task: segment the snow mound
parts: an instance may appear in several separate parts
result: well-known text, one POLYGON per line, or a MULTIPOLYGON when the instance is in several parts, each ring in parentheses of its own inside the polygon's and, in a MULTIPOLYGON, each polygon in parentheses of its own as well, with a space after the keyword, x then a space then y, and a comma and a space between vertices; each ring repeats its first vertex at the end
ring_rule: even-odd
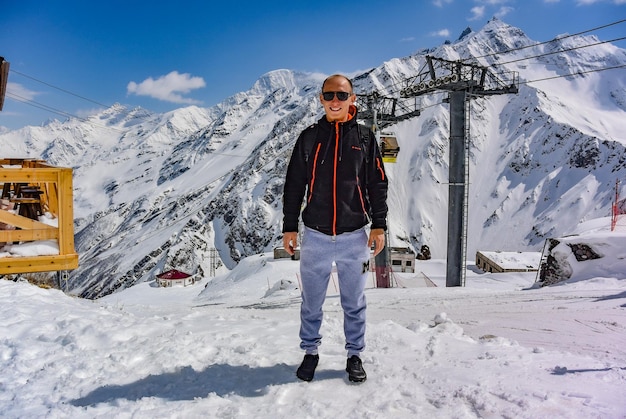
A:
POLYGON ((231 271, 208 282, 205 288, 199 295, 197 299, 199 303, 226 304, 237 305, 258 303, 260 301, 269 300, 284 297, 299 297, 298 272, 299 262, 282 259, 273 259, 271 252, 245 258, 231 271))
POLYGON ((610 219, 599 219, 582 224, 577 227, 575 234, 553 239, 548 239, 544 251, 545 262, 540 271, 540 285, 551 285, 565 281, 569 283, 606 278, 622 280, 626 278, 626 231, 610 231, 610 219))

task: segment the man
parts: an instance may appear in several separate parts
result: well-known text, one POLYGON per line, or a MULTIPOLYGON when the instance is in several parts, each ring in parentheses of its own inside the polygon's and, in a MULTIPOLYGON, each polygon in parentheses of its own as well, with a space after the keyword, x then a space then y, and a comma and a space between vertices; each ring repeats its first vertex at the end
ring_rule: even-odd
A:
POLYGON ((300 268, 302 287, 300 346, 306 353, 296 375, 304 381, 312 381, 319 360, 318 347, 321 343, 320 328, 323 316, 322 308, 325 298, 333 262, 336 266, 339 282, 341 303, 344 314, 344 330, 348 360, 346 370, 350 381, 361 382, 367 380, 360 356, 364 348, 366 301, 364 291, 369 269, 370 249, 375 246, 374 253, 378 254, 384 248, 387 210, 387 179, 374 134, 369 129, 358 125, 356 118, 355 96, 351 80, 344 76, 336 74, 329 77, 323 82, 320 100, 326 114, 317 123, 302 132, 296 143, 288 166, 283 196, 283 241, 285 249, 293 255, 298 244, 298 222, 304 196, 306 191, 306 205, 302 213, 304 229, 300 255, 300 268), (371 221, 369 237, 364 227, 371 221))

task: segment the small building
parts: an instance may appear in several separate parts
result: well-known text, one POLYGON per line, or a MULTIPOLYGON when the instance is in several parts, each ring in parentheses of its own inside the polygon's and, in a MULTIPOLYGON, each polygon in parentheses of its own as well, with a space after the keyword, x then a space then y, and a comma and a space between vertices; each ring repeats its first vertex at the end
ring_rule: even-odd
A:
POLYGON ((186 286, 195 284, 196 280, 194 275, 187 274, 187 273, 172 269, 157 275, 156 278, 157 284, 161 287, 186 286))
POLYGON ((414 252, 410 248, 406 247, 390 247, 390 255, 392 271, 397 272, 403 272, 414 273, 415 267, 415 261, 416 257, 414 252))
POLYGON ((275 247, 273 253, 274 251, 274 259, 285 259, 300 260, 300 249, 296 249, 294 255, 291 255, 286 251, 284 247, 275 247))
POLYGON ((491 251, 476 251, 476 266, 485 272, 497 273, 510 272, 534 272, 538 271, 541 258, 541 252, 513 252, 491 251))

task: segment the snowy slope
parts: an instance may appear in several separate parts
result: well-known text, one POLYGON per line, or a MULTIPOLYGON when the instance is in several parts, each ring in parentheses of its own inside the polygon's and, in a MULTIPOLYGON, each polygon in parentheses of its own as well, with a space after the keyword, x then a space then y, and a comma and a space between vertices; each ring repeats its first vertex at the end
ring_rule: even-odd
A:
MULTIPOLYGON (((231 271, 189 287, 157 288, 151 280, 97 300, 74 299, 56 290, 44 290, 25 283, 0 281, 0 314, 2 318, 0 346, 0 417, 142 418, 236 418, 240 417, 273 418, 315 417, 319 418, 412 417, 473 418, 496 417, 535 418, 623 418, 626 414, 623 392, 626 381, 626 283, 623 247, 613 246, 605 256, 618 263, 599 277, 531 290, 536 273, 486 274, 470 267, 465 288, 445 288, 445 260, 417 261, 417 274, 396 274, 404 288, 367 289, 368 309, 367 348, 362 355, 369 380, 358 386, 347 381, 341 309, 333 277, 326 300, 320 363, 313 382, 299 382, 294 373, 302 357, 298 337, 299 317, 298 262, 273 259, 269 253, 247 257, 231 271), (427 275, 438 287, 425 287, 423 275, 427 275)), ((605 227, 584 235, 587 240, 608 243, 616 237, 623 241, 625 232, 608 234, 605 227)), ((584 263, 574 266, 574 278, 584 271, 584 263)))
MULTIPOLYGON (((161 115, 116 105, 86 122, 70 120, 0 134, 2 157, 34 157, 74 169, 76 246, 80 256, 80 267, 70 275, 70 285, 74 294, 94 298, 152 279, 156 273, 172 267, 205 276, 210 272, 210 250, 216 247, 223 265, 232 270, 244 257, 269 251, 280 242, 282 185, 287 161, 298 133, 322 114, 317 95, 323 76, 278 69, 261 77, 249 91, 239 93, 208 109, 189 107, 161 115)), ((519 71, 520 93, 471 100, 471 149, 468 258, 472 260, 475 250, 540 251, 546 238, 562 235, 584 220, 608 215, 615 180, 625 178, 626 79, 622 69, 540 81, 547 78, 626 64, 626 52, 609 44, 594 45, 598 39, 578 36, 538 45, 518 29, 494 19, 479 31, 468 33, 456 42, 389 61, 354 78, 356 93, 377 92, 398 96, 402 81, 415 76, 423 66, 426 54, 453 60, 472 57, 493 69, 519 71), (489 54, 521 47, 527 48, 495 56, 489 54)), ((445 258, 448 190, 448 107, 441 92, 421 98, 421 115, 390 127, 398 136, 401 148, 398 163, 387 167, 391 181, 389 218, 391 245, 417 249, 427 243, 434 258, 445 258)))

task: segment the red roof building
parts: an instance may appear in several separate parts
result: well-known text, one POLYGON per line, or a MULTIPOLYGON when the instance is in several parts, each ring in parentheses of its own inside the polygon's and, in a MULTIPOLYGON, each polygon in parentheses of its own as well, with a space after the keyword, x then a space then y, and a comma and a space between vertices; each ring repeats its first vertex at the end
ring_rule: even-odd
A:
POLYGON ((195 276, 186 273, 175 269, 171 269, 156 276, 158 285, 161 287, 171 287, 177 285, 185 286, 189 285, 193 285, 195 282, 195 276))

